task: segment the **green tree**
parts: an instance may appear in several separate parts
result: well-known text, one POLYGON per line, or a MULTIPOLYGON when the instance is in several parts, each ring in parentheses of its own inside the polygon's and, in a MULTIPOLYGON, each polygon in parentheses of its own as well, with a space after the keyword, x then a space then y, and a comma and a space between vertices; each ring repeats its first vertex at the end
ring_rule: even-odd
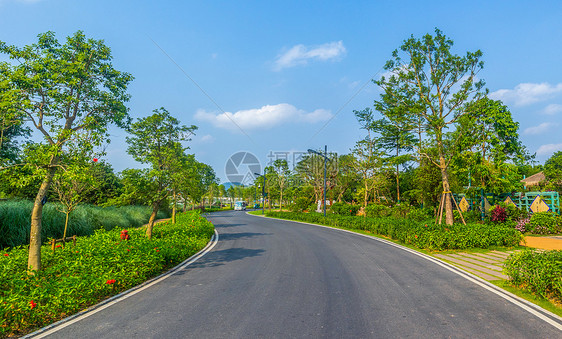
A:
POLYGON ((521 142, 518 133, 519 123, 514 122, 510 111, 502 102, 484 97, 476 101, 468 103, 465 109, 467 113, 460 117, 456 130, 453 134, 453 138, 460 141, 456 144, 457 150, 453 158, 454 170, 458 177, 465 178, 471 177, 477 185, 489 192, 494 192, 498 193, 512 191, 519 188, 520 177, 505 175, 512 172, 511 167, 507 162, 513 162, 519 165, 531 159, 521 142), (504 180, 509 177, 513 180, 504 180))
MULTIPOLYGON (((454 55, 451 50, 454 43, 437 28, 434 36, 427 34, 420 39, 412 36, 393 52, 391 60, 386 63, 385 68, 391 75, 375 81, 383 90, 380 103, 393 109, 381 111, 391 122, 406 119, 413 125, 419 120, 431 147, 436 148, 436 157, 418 148, 418 153, 439 168, 441 174, 443 191, 448 194, 451 190, 449 180, 449 167, 452 156, 446 146, 446 133, 449 128, 454 128, 462 115, 466 114, 465 104, 481 97, 484 81, 475 78, 483 66, 481 51, 468 52, 463 56, 454 55)), ((453 207, 450 199, 445 199, 446 223, 453 224, 453 207)))
POLYGON ((173 182, 173 174, 181 165, 181 159, 184 149, 181 142, 190 140, 190 137, 197 128, 196 126, 184 126, 164 108, 153 110, 153 114, 147 117, 139 119, 129 127, 129 133, 133 136, 125 138, 129 146, 127 151, 138 162, 150 165, 146 178, 152 182, 153 191, 149 198, 152 210, 146 232, 147 237, 151 239, 154 222, 161 205, 170 195, 173 182))
POLYGON ((560 192, 562 188, 562 151, 558 151, 553 154, 550 158, 545 161, 544 167, 544 171, 545 177, 550 183, 554 188, 560 192))
POLYGON ((400 203, 400 166, 404 166, 409 162, 413 160, 412 156, 409 152, 413 150, 416 139, 412 133, 412 125, 405 125, 402 123, 391 122, 385 118, 374 121, 372 130, 380 135, 376 139, 376 143, 378 147, 384 149, 386 152, 385 159, 389 166, 393 166, 395 169, 396 193, 396 200, 400 203))
POLYGON ((288 178, 290 173, 287 161, 284 159, 276 159, 273 164, 273 168, 275 175, 275 181, 280 193, 279 199, 280 205, 280 212, 283 207, 283 194, 288 184, 288 178))
POLYGON ((14 65, 3 65, 2 70, 4 79, 9 85, 1 97, 11 99, 10 105, 17 115, 25 117, 44 136, 40 146, 35 148, 38 152, 31 157, 33 167, 39 169, 43 176, 42 182, 36 196, 32 213, 28 265, 29 273, 41 269, 41 224, 43 204, 57 169, 61 165, 61 153, 66 144, 78 131, 88 131, 93 144, 100 144, 107 136, 107 127, 111 122, 123 128, 128 122, 128 110, 124 104, 130 98, 126 91, 128 83, 134 78, 130 75, 116 70, 111 63, 112 56, 110 50, 102 40, 87 39, 82 32, 78 31, 63 44, 58 43, 53 32, 39 34, 37 43, 19 48, 0 41, 0 51, 16 62, 14 65))
POLYGON ((53 179, 52 189, 55 193, 62 207, 59 211, 65 214, 65 221, 63 235, 63 244, 65 244, 70 214, 77 208, 78 204, 85 200, 88 193, 96 189, 98 183, 95 179, 93 168, 96 166, 91 157, 92 153, 90 147, 81 147, 79 146, 75 148, 83 151, 70 154, 61 155, 61 162, 66 164, 56 173, 53 179))

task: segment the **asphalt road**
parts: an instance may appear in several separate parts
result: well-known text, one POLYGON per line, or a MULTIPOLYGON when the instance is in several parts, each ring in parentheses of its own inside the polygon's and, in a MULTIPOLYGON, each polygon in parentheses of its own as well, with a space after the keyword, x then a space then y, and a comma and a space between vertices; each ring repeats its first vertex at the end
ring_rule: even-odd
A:
MULTIPOLYGON (((371 338, 562 338, 562 331, 551 324, 484 287, 435 262, 393 245, 368 237, 326 228, 258 217, 232 211, 213 214, 208 218, 214 223, 220 238, 213 250, 184 269, 178 271, 161 282, 50 334, 50 338, 371 338)), ((550 317, 550 321, 559 324, 559 319, 550 317)))

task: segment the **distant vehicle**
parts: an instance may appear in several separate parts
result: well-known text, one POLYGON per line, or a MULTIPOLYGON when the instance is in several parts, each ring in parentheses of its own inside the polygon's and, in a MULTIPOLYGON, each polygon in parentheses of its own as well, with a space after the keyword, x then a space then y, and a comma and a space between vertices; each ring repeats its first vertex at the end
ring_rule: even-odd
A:
POLYGON ((246 210, 246 206, 247 206, 246 202, 242 201, 237 201, 239 202, 235 202, 234 210, 235 210, 239 211, 246 210))

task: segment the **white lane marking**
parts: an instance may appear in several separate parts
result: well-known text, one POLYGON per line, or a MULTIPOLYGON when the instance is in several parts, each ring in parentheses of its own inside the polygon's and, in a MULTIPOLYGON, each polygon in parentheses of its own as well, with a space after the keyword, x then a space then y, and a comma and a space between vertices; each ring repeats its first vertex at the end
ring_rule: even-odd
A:
POLYGON ((496 286, 468 272, 465 272, 454 266, 433 257, 387 240, 376 237, 354 232, 353 231, 327 226, 291 220, 273 218, 269 218, 275 220, 280 220, 299 223, 350 233, 379 241, 403 250, 411 253, 430 261, 445 268, 450 271, 474 283, 499 296, 517 306, 534 315, 540 319, 550 324, 556 328, 562 331, 562 318, 557 315, 515 295, 496 286), (552 318, 557 319, 558 322, 552 319, 552 318), (549 317, 545 316, 546 313, 549 317))
POLYGON ((167 272, 144 283, 138 286, 123 292, 96 305, 95 305, 93 309, 88 309, 48 326, 33 333, 27 335, 21 338, 43 338, 56 332, 68 326, 86 318, 107 308, 136 294, 162 281, 178 271, 183 269, 195 262, 213 249, 218 242, 219 234, 215 228, 215 233, 205 248, 167 272))

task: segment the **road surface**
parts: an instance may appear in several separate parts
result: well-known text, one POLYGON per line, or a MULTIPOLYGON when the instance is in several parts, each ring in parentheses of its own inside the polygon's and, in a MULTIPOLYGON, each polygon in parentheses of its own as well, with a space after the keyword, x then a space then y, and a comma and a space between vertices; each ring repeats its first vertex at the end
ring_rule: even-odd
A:
POLYGON ((213 213, 209 218, 215 225, 219 235, 218 243, 211 251, 190 265, 156 284, 99 311, 64 324, 40 335, 52 338, 364 338, 562 338, 560 319, 543 315, 532 309, 537 316, 501 296, 491 288, 466 278, 441 264, 394 245, 372 238, 338 230, 247 215, 240 211, 213 213))

